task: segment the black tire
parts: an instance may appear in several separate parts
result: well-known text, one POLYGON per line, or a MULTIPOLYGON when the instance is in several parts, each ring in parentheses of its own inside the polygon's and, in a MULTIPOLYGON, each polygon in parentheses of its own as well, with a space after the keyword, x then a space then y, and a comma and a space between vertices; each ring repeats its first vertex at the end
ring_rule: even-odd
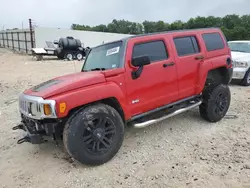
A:
POLYGON ((241 81, 241 85, 244 86, 250 86, 250 67, 249 69, 246 73, 243 80, 241 81))
POLYGON ((84 57, 82 52, 77 52, 75 56, 78 61, 79 61, 83 60, 83 56, 84 57))
POLYGON ((226 85, 220 84, 220 85, 213 83, 207 87, 203 93, 203 102, 199 107, 199 109, 201 117, 207 121, 212 122, 217 122, 224 118, 229 108, 231 101, 231 93, 229 88, 228 85, 226 85))
POLYGON ((74 55, 72 53, 68 52, 66 53, 65 54, 65 59, 70 60, 70 61, 74 59, 74 55))
POLYGON ((124 123, 121 117, 117 111, 113 108, 107 105, 103 104, 96 104, 84 108, 75 113, 68 121, 65 126, 63 133, 63 142, 67 152, 74 159, 78 161, 83 164, 88 165, 94 166, 103 164, 109 161, 116 155, 120 148, 123 142, 124 136, 124 123), (98 147, 99 146, 100 151, 97 151, 98 147), (103 124, 104 120, 107 123, 103 124), (97 125, 99 121, 100 122, 99 126, 97 125), (104 147, 106 143, 107 147, 104 147))
POLYGON ((36 57, 37 61, 41 61, 43 58, 43 56, 41 55, 37 55, 36 57))

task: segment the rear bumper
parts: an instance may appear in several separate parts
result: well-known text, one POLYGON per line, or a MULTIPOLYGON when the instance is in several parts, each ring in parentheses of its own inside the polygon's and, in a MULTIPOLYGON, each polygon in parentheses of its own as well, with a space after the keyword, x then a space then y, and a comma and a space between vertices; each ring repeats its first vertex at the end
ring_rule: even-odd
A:
POLYGON ((233 74, 233 68, 228 68, 229 80, 229 84, 232 80, 233 74))

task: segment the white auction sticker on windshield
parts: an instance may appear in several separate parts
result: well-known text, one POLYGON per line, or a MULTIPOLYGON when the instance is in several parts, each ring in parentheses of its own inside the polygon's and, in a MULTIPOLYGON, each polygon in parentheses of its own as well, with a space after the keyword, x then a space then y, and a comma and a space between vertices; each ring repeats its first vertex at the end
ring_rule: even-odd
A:
POLYGON ((119 46, 108 50, 107 51, 106 56, 112 55, 118 53, 120 48, 119 46))

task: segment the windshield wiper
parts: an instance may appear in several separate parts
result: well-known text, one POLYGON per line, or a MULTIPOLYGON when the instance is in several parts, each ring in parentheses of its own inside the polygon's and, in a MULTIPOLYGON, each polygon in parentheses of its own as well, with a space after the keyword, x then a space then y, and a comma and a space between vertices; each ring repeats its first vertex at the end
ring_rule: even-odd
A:
POLYGON ((106 70, 105 68, 93 68, 95 69, 91 69, 91 71, 106 70))

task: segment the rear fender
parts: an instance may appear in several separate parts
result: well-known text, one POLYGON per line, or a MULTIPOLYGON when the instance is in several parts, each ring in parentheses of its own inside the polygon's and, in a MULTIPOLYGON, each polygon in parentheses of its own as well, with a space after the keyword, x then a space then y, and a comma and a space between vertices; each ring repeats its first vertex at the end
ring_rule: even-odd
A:
POLYGON ((202 92, 205 85, 210 72, 214 70, 218 70, 218 72, 220 72, 222 80, 221 79, 222 83, 228 84, 229 81, 230 83, 230 76, 229 69, 231 69, 231 62, 229 62, 227 61, 232 59, 231 58, 229 55, 225 55, 225 56, 214 57, 214 58, 210 60, 206 63, 201 63, 199 69, 199 75, 197 83, 196 92, 198 94, 202 92))
POLYGON ((124 94, 121 89, 117 84, 113 83, 107 83, 103 84, 95 85, 84 88, 82 88, 62 94, 61 94, 57 96, 53 96, 53 100, 56 100, 56 110, 58 118, 62 118, 67 116, 70 110, 91 103, 105 99, 110 98, 116 98, 120 105, 123 111, 126 120, 127 119, 131 116, 127 108, 125 95, 124 94), (66 110, 64 113, 60 113, 60 108, 59 104, 62 103, 66 103, 66 110))

